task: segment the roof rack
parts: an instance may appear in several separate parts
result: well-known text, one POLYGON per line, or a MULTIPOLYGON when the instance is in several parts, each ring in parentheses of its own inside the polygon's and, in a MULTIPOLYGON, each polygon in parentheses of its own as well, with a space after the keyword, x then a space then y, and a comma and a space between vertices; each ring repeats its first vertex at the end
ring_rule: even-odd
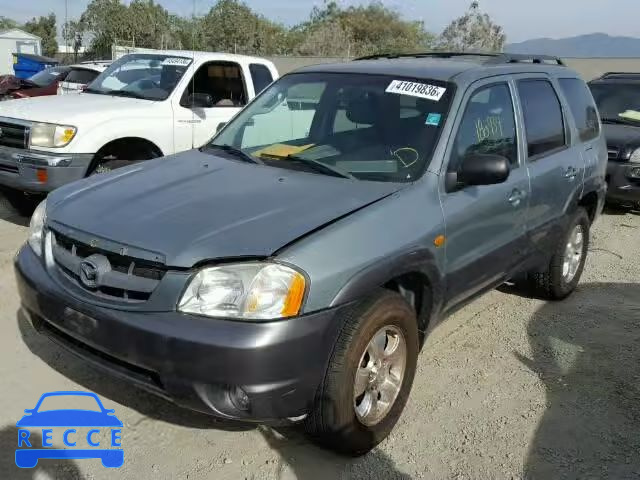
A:
POLYGON ((522 63, 549 64, 565 66, 564 62, 559 58, 554 56, 544 55, 513 54, 507 53, 466 52, 423 52, 421 53, 383 53, 356 58, 355 61, 364 60, 407 58, 434 58, 449 59, 461 57, 465 57, 482 59, 484 64, 493 64, 522 63))

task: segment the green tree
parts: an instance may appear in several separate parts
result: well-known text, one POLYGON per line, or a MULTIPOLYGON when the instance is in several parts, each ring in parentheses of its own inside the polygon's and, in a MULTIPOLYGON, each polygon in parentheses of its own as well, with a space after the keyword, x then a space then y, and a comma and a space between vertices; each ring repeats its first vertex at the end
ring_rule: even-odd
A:
POLYGON ((41 38, 43 55, 52 56, 56 54, 58 50, 58 44, 56 38, 57 34, 56 23, 56 17, 54 13, 51 13, 47 16, 36 17, 24 24, 23 29, 28 32, 41 38))
POLYGON ((128 8, 118 0, 92 0, 88 5, 81 17, 81 21, 86 27, 87 31, 91 34, 92 38, 90 46, 90 50, 96 55, 110 58, 112 46, 119 41, 125 41, 130 42, 133 37, 131 30, 131 19, 127 16, 128 8))
POLYGON ((506 37, 501 26, 495 24, 487 14, 480 12, 479 1, 474 1, 465 15, 455 20, 443 31, 438 40, 438 48, 442 50, 455 51, 475 51, 498 52, 502 51, 506 41, 506 37))
POLYGON ((287 32, 285 28, 252 11, 246 4, 238 0, 219 0, 211 9, 203 19, 203 27, 206 46, 208 50, 236 53, 250 53, 263 55, 275 53, 285 53, 283 47, 286 43, 287 32))
POLYGON ((0 30, 6 30, 16 28, 20 27, 18 23, 12 19, 8 18, 9 17, 0 16, 0 30))

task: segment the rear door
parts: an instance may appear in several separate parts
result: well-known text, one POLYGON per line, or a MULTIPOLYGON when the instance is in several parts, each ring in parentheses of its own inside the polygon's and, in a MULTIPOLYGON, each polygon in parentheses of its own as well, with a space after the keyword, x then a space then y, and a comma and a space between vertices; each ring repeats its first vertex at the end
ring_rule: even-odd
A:
POLYGON ((546 258, 554 250, 566 227, 566 213, 572 201, 581 195, 583 186, 584 165, 582 145, 572 132, 568 107, 561 99, 556 82, 545 75, 522 75, 517 80, 518 97, 525 132, 527 168, 531 179, 531 195, 530 206, 527 216, 527 222, 534 254, 546 258))
POLYGON ((572 114, 574 126, 574 138, 583 156, 584 166, 584 178, 585 188, 590 187, 586 183, 598 177, 599 158, 605 155, 603 142, 600 136, 600 123, 597 108, 591 92, 584 81, 578 78, 559 78, 558 83, 572 114))
POLYGON ((515 110, 514 86, 508 77, 499 77, 477 83, 467 92, 462 115, 456 120, 455 135, 449 147, 447 167, 442 177, 441 200, 446 226, 446 242, 447 308, 452 307, 469 297, 506 279, 522 259, 527 249, 526 220, 529 196, 529 179, 521 154, 515 110), (480 186, 460 186, 444 180, 456 175, 463 158, 467 155, 479 153, 503 155, 511 162, 511 173, 503 184, 480 186))

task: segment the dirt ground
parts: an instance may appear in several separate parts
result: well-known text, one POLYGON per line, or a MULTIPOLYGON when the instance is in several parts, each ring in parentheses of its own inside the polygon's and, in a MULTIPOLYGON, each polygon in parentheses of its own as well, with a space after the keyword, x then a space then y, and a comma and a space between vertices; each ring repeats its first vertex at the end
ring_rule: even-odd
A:
POLYGON ((300 430, 225 423, 206 416, 181 410, 169 403, 95 371, 32 330, 20 312, 12 266, 13 256, 25 239, 27 219, 13 215, 0 198, 0 479, 90 478, 163 479, 323 479, 344 478, 375 479, 640 479, 640 214, 611 212, 600 218, 594 230, 588 265, 577 293, 563 303, 548 303, 526 298, 505 288, 491 293, 448 319, 431 335, 419 360, 418 372, 408 406, 390 438, 365 457, 354 459, 340 457, 311 445, 300 430), (117 470, 103 468, 98 460, 41 461, 35 470, 20 470, 13 464, 18 432, 15 425, 26 407, 31 409, 42 393, 54 390, 91 390, 123 421, 124 466, 117 470))

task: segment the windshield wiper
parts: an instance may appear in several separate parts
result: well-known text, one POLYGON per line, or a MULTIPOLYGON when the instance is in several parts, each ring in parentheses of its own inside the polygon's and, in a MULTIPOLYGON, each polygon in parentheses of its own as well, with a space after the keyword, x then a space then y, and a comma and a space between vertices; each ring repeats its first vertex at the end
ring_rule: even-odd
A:
POLYGON ((353 180, 358 180, 353 175, 336 167, 331 166, 316 160, 293 155, 278 157, 282 160, 288 160, 296 162, 301 163, 310 167, 318 172, 326 174, 337 177, 346 178, 353 180))
POLYGON ((623 118, 605 117, 607 118, 602 118, 602 122, 604 123, 613 124, 636 125, 640 122, 640 121, 631 119, 623 118))
POLYGON ((133 92, 120 90, 111 90, 104 92, 104 94, 113 96, 117 96, 131 98, 150 100, 150 99, 141 95, 137 94, 133 92))
POLYGON ((90 93, 103 95, 107 93, 104 91, 93 88, 88 88, 90 87, 83 89, 83 93, 90 93))
POLYGON ((235 156, 240 159, 246 162, 251 163, 260 164, 264 163, 246 153, 240 149, 227 144, 222 145, 211 143, 206 145, 202 149, 218 149, 235 156))

